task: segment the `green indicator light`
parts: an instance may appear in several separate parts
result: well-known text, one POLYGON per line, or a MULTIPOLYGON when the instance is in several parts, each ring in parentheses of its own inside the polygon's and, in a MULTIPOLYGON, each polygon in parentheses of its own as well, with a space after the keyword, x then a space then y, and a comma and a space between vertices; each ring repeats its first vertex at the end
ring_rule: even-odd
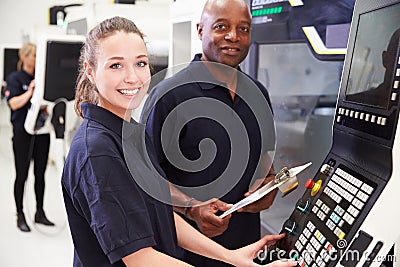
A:
POLYGON ((253 10, 252 12, 252 16, 254 17, 268 15, 273 14, 277 14, 282 13, 283 8, 282 6, 279 6, 275 7, 268 8, 253 10))

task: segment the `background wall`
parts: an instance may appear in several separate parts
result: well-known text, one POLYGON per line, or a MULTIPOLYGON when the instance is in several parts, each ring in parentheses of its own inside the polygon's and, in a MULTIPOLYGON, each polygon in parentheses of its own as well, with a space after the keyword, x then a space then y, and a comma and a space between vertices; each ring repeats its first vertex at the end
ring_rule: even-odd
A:
MULTIPOLYGON (((79 0, 41 0, 37 1, 21 0, 0 0, 0 43, 21 43, 31 37, 30 41, 34 41, 35 31, 50 28, 48 24, 49 20, 49 8, 56 5, 66 5, 76 3, 80 4, 85 1, 79 0)), ((56 32, 57 26, 52 27, 56 32)))
MULTIPOLYGON (((49 9, 54 6, 63 6, 73 4, 85 4, 88 6, 75 8, 68 8, 67 15, 73 17, 73 21, 77 19, 88 18, 89 29, 93 27, 96 23, 110 17, 117 15, 131 19, 145 33, 148 46, 148 51, 153 64, 167 64, 167 60, 170 30, 170 7, 174 0, 136 0, 136 4, 113 4, 108 0, 41 0, 33 2, 29 0, 0 0, 0 46, 10 47, 9 44, 21 44, 28 41, 36 43, 41 33, 52 34, 66 34, 66 27, 54 25, 49 25, 49 9)), ((56 146, 52 137, 51 147, 49 157, 56 162, 58 169, 62 169, 62 164, 58 164, 57 155, 62 152, 63 146, 56 146)), ((6 114, 0 114, 1 118, 6 114)))
POLYGON ((99 20, 106 16, 119 15, 129 16, 149 37, 155 33, 159 35, 158 39, 163 39, 168 37, 168 30, 164 30, 170 25, 166 25, 165 20, 169 19, 169 6, 174 0, 136 0, 136 5, 126 5, 110 4, 110 0, 41 0, 37 1, 23 0, 0 0, 0 44, 17 43, 22 43, 26 41, 36 42, 36 37, 39 32, 63 32, 63 29, 54 25, 49 25, 49 8, 53 6, 60 5, 92 3, 96 3, 99 20), (153 23, 147 22, 152 19, 153 23))

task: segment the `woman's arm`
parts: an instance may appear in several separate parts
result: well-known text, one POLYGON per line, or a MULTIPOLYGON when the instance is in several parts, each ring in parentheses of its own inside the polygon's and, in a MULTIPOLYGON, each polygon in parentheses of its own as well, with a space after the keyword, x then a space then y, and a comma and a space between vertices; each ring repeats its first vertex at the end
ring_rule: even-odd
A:
MULTIPOLYGON (((222 261, 236 266, 251 267, 260 266, 252 261, 258 254, 261 251, 265 248, 273 244, 278 240, 284 237, 284 234, 278 235, 271 235, 265 236, 258 241, 245 247, 235 250, 229 250, 203 235, 185 221, 178 215, 174 213, 175 223, 177 233, 178 245, 185 249, 204 256, 210 258, 222 261)), ((283 260, 281 261, 276 261, 271 263, 270 266, 278 266, 283 267, 296 266, 298 262, 291 260, 283 260)))
POLYGON ((11 98, 8 102, 8 103, 10 107, 13 111, 18 109, 26 105, 31 98, 32 97, 35 85, 35 84, 34 80, 32 80, 26 92, 18 96, 15 96, 11 98))
POLYGON ((160 252, 150 247, 142 249, 123 258, 123 261, 127 267, 146 267, 150 266, 155 267, 164 267, 171 266, 182 267, 186 267, 193 266, 174 258, 160 252))
MULTIPOLYGON (((185 221, 178 215, 174 213, 175 224, 177 232, 178 244, 182 247, 195 253, 214 259, 229 263, 235 266, 244 267, 253 267, 260 266, 252 261, 265 246, 269 246, 275 243, 279 239, 283 237, 283 234, 279 235, 272 235, 266 236, 258 241, 245 247, 235 250, 229 250, 208 238, 199 232, 185 221)), ((186 263, 162 253, 150 247, 142 249, 123 258, 125 265, 129 267, 145 267, 149 266, 156 267, 187 267, 192 266, 186 263)), ((267 266, 274 267, 292 267, 297 265, 297 261, 287 260, 282 260, 273 262, 267 266)))
POLYGON ((226 249, 217 243, 212 241, 208 238, 199 232, 185 221, 178 214, 174 213, 175 224, 176 228, 178 244, 180 246, 183 248, 193 252, 210 258, 220 260, 226 262, 230 256, 230 252, 226 249))

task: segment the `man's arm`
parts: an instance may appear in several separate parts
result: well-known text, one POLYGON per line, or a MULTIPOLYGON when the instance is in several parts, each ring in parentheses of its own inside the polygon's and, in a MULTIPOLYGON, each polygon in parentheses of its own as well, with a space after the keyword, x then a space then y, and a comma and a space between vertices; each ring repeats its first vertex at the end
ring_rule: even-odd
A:
POLYGON ((206 202, 202 202, 190 197, 182 192, 174 186, 170 185, 171 196, 175 210, 196 223, 202 233, 208 237, 212 237, 220 235, 227 229, 231 215, 221 219, 215 214, 219 211, 225 211, 229 209, 231 205, 221 201, 217 199, 212 199, 206 202))
MULTIPOLYGON (((238 212, 245 212, 256 213, 269 208, 273 203, 277 194, 278 190, 279 189, 275 189, 263 197, 259 200, 252 203, 238 210, 238 212)), ((266 184, 275 179, 275 174, 269 174, 267 177, 262 179, 262 181, 258 187, 250 190, 244 194, 244 198, 248 196, 266 184)))
MULTIPOLYGON (((249 191, 244 194, 244 198, 248 196, 266 184, 274 180, 276 175, 271 159, 267 152, 262 156, 261 165, 261 173, 267 174, 265 178, 261 178, 257 180, 249 190, 249 191)), ((277 194, 278 188, 269 193, 259 200, 244 207, 238 210, 238 212, 245 212, 256 213, 269 208, 273 203, 277 194)))

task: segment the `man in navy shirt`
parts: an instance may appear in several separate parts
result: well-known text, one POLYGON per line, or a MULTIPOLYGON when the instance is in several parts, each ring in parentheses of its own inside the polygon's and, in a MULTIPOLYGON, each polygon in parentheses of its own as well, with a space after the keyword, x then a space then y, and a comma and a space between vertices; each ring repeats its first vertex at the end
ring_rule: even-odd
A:
MULTIPOLYGON (((198 35, 202 42, 203 53, 196 55, 193 61, 184 69, 172 77, 160 83, 152 90, 144 108, 141 120, 147 120, 146 129, 157 152, 157 160, 172 183, 172 196, 175 208, 203 233, 224 246, 232 249, 240 247, 255 241, 260 237, 260 221, 259 212, 272 204, 277 191, 223 219, 217 217, 218 213, 229 208, 228 203, 236 203, 249 194, 250 188, 255 180, 262 178, 262 185, 274 178, 271 160, 268 153, 274 150, 274 128, 269 98, 266 88, 240 71, 239 65, 247 55, 250 42, 251 15, 244 0, 209 0, 205 5, 201 18, 201 22, 197 25, 198 35)), ((196 266, 228 266, 223 263, 205 258, 186 251, 184 260, 196 266)))

